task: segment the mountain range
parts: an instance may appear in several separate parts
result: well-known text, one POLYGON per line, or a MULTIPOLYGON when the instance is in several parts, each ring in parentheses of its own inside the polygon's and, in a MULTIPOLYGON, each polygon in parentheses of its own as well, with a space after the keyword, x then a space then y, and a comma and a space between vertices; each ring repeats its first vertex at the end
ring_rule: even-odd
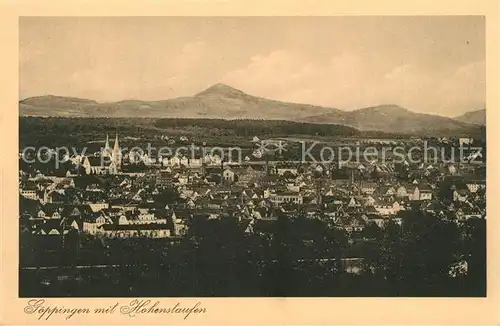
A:
POLYGON ((481 110, 472 111, 456 117, 454 119, 458 121, 475 124, 484 126, 485 124, 486 126, 486 110, 484 109, 479 109, 481 110))
POLYGON ((27 98, 19 102, 19 108, 20 116, 92 117, 139 117, 162 118, 216 118, 233 120, 238 119, 279 120, 324 124, 333 124, 350 126, 362 131, 381 131, 397 133, 425 133, 439 131, 458 131, 462 132, 485 124, 485 110, 470 112, 455 119, 434 115, 416 113, 396 105, 382 105, 349 111, 345 111, 333 108, 303 104, 283 102, 250 95, 232 87, 222 84, 217 84, 191 97, 180 97, 166 100, 154 101, 129 100, 100 103, 94 100, 50 95, 27 98))

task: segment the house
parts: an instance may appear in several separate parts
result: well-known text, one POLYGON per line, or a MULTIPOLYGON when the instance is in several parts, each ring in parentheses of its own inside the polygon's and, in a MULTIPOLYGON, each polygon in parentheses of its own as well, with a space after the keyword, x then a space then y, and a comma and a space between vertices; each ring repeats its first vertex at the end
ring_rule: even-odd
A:
POLYGON ((469 146, 470 144, 471 146, 474 140, 473 138, 459 138, 459 146, 462 147, 465 145, 469 146))
POLYGON ((61 189, 73 188, 75 187, 75 183, 73 178, 65 178, 61 180, 57 183, 57 188, 61 189))
POLYGON ((34 188, 28 188, 20 189, 20 194, 24 197, 33 200, 38 200, 38 192, 36 187, 32 187, 34 188))
POLYGON ((38 216, 30 218, 32 231, 33 234, 51 236, 55 236, 67 234, 71 229, 80 230, 81 226, 79 220, 79 216, 67 216, 68 209, 63 209, 60 207, 52 206, 54 207, 45 207, 39 211, 38 216))
POLYGON ((163 224, 105 224, 98 227, 98 232, 103 235, 108 237, 115 238, 145 237, 152 238, 166 238, 171 236, 170 226, 163 224))
POLYGON ((102 225, 106 224, 106 219, 103 214, 97 214, 99 215, 94 215, 88 216, 83 220, 83 224, 82 231, 86 233, 94 235, 98 233, 99 229, 102 225))
POLYGON ((130 219, 128 219, 128 223, 133 224, 166 224, 168 219, 164 218, 160 218, 156 217, 154 212, 146 208, 138 208, 137 210, 133 212, 130 219))
POLYGON ((109 208, 109 203, 105 202, 100 202, 102 203, 88 203, 89 206, 93 212, 97 212, 101 210, 109 208))
POLYGON ((278 175, 282 176, 286 174, 290 174, 294 176, 298 175, 298 169, 295 167, 277 167, 276 171, 278 175))
POLYGON ((303 197, 300 193, 285 191, 283 192, 278 192, 270 194, 269 198, 272 203, 277 206, 281 204, 286 203, 303 204, 303 197))
POLYGON ((408 199, 411 201, 416 201, 420 200, 420 191, 419 187, 415 184, 411 184, 407 186, 406 189, 408 195, 408 199))
POLYGON ((383 216, 393 215, 397 214, 400 210, 405 209, 396 201, 380 201, 374 204, 374 208, 376 209, 377 213, 383 216))
POLYGON ((466 181, 466 185, 469 190, 470 193, 475 193, 480 189, 485 189, 486 186, 486 182, 483 180, 468 180, 470 181, 466 181))
POLYGON ((350 197, 350 198, 347 205, 349 207, 360 207, 361 205, 354 197, 350 197))
POLYGON ((201 168, 203 164, 203 163, 202 159, 198 158, 192 158, 188 160, 188 165, 191 169, 196 168, 201 168))
POLYGON ((335 223, 335 227, 341 229, 342 229, 349 233, 356 232, 360 232, 364 229, 366 225, 366 221, 364 220, 362 216, 350 216, 346 215, 336 219, 335 223))
POLYGON ((376 224, 379 228, 383 228, 385 225, 387 221, 386 219, 381 216, 377 214, 363 214, 362 217, 363 219, 367 224, 372 223, 376 224))
POLYGON ((396 195, 396 190, 393 186, 387 185, 383 186, 382 186, 377 189, 377 193, 378 193, 383 196, 392 196, 396 195))
POLYGON ((375 191, 377 187, 377 184, 372 182, 361 182, 360 186, 359 187, 361 192, 364 194, 372 195, 375 191))
POLYGON ((171 160, 168 160, 168 163, 165 161, 166 159, 163 160, 163 164, 165 165, 169 165, 173 167, 181 165, 180 164, 181 160, 178 156, 174 156, 169 159, 171 160), (166 162, 167 164, 165 164, 166 162))
POLYGON ((189 183, 189 176, 185 174, 179 174, 177 177, 177 183, 181 185, 185 185, 189 183))
POLYGON ((432 200, 432 195, 433 193, 431 189, 429 188, 419 189, 420 195, 419 200, 432 200))
POLYGON ((102 215, 106 218, 111 219, 117 218, 118 217, 123 214, 123 210, 121 208, 114 207, 110 208, 101 210, 102 215))
POLYGON ((230 182, 234 182, 237 180, 237 176, 235 172, 232 168, 228 167, 227 167, 223 170, 222 177, 224 181, 226 181, 230 182))
POLYGON ((391 221, 395 223, 397 225, 402 226, 403 222, 403 221, 402 217, 401 217, 397 215, 395 216, 393 216, 389 218, 389 221, 391 221))
POLYGON ((62 211, 62 214, 67 217, 72 217, 77 219, 81 218, 82 214, 82 212, 87 212, 90 210, 91 212, 91 208, 88 206, 84 205, 77 207, 78 206, 68 205, 67 207, 66 205, 62 211))
POLYGON ((257 187, 263 187, 263 188, 275 186, 282 178, 278 175, 268 175, 261 177, 252 179, 249 183, 250 185, 250 183, 257 187))
POLYGON ((172 221, 173 225, 173 235, 175 236, 186 235, 188 231, 188 226, 187 221, 188 217, 186 213, 172 211, 170 217, 172 221))
POLYGON ((264 192, 253 189, 246 189, 242 191, 242 195, 244 198, 248 198, 254 200, 259 199, 264 197, 264 192))
POLYGON ((462 208, 460 208, 457 212, 457 216, 459 216, 461 220, 467 220, 472 218, 476 218, 479 219, 483 217, 483 213, 481 211, 478 207, 474 207, 466 206, 462 208))
POLYGON ((61 217, 62 208, 61 206, 55 205, 46 204, 39 209, 36 216, 40 219, 46 219, 44 220, 51 219, 55 219, 60 220, 62 216, 61 217))
POLYGON ((48 236, 59 236, 65 234, 69 230, 64 230, 63 225, 60 220, 57 220, 54 219, 50 220, 46 220, 42 223, 37 226, 32 232, 34 234, 48 236))
POLYGON ((301 186, 293 183, 288 183, 286 186, 287 190, 291 192, 299 192, 301 188, 301 186))
POLYGON ((402 198, 403 197, 408 197, 408 193, 406 187, 404 185, 400 185, 396 190, 396 197, 402 198))

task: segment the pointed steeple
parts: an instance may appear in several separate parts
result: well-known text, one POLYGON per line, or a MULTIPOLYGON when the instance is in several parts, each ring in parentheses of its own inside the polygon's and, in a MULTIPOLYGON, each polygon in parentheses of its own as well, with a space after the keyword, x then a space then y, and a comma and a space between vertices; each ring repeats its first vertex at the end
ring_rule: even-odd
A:
POLYGON ((122 158, 118 140, 118 134, 116 134, 114 146, 112 154, 112 160, 114 163, 116 167, 117 172, 121 167, 121 162, 122 158))
POLYGON ((114 144, 113 152, 114 154, 118 154, 119 150, 118 135, 117 133, 116 136, 114 144))
POLYGON ((106 141, 105 145, 104 150, 105 151, 111 150, 111 148, 109 144, 109 136, 110 135, 106 134, 106 141))

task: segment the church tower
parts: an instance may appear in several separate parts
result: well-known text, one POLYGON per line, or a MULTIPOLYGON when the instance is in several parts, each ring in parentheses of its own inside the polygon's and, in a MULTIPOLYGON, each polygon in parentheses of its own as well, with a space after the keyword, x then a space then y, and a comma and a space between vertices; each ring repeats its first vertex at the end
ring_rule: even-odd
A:
POLYGON ((103 148, 103 153, 102 153, 104 157, 110 157, 112 155, 111 148, 109 142, 109 136, 107 133, 106 138, 106 140, 104 150, 103 148))
POLYGON ((116 134, 116 136, 114 146, 112 153, 112 161, 115 165, 117 170, 120 170, 121 168, 121 162, 122 158, 118 140, 118 134, 116 134))

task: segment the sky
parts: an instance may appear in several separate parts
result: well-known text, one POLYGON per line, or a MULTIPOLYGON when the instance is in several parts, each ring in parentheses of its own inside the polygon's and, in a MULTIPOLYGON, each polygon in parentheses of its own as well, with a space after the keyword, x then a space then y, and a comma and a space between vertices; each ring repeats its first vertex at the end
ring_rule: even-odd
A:
POLYGON ((104 102, 130 99, 157 100, 193 95, 217 83, 224 83, 252 95, 285 101, 318 105, 347 110, 383 104, 396 104, 415 112, 454 116, 485 107, 485 19, 479 16, 334 16, 330 17, 21 17, 19 23, 20 99, 50 94, 86 98, 104 102))

